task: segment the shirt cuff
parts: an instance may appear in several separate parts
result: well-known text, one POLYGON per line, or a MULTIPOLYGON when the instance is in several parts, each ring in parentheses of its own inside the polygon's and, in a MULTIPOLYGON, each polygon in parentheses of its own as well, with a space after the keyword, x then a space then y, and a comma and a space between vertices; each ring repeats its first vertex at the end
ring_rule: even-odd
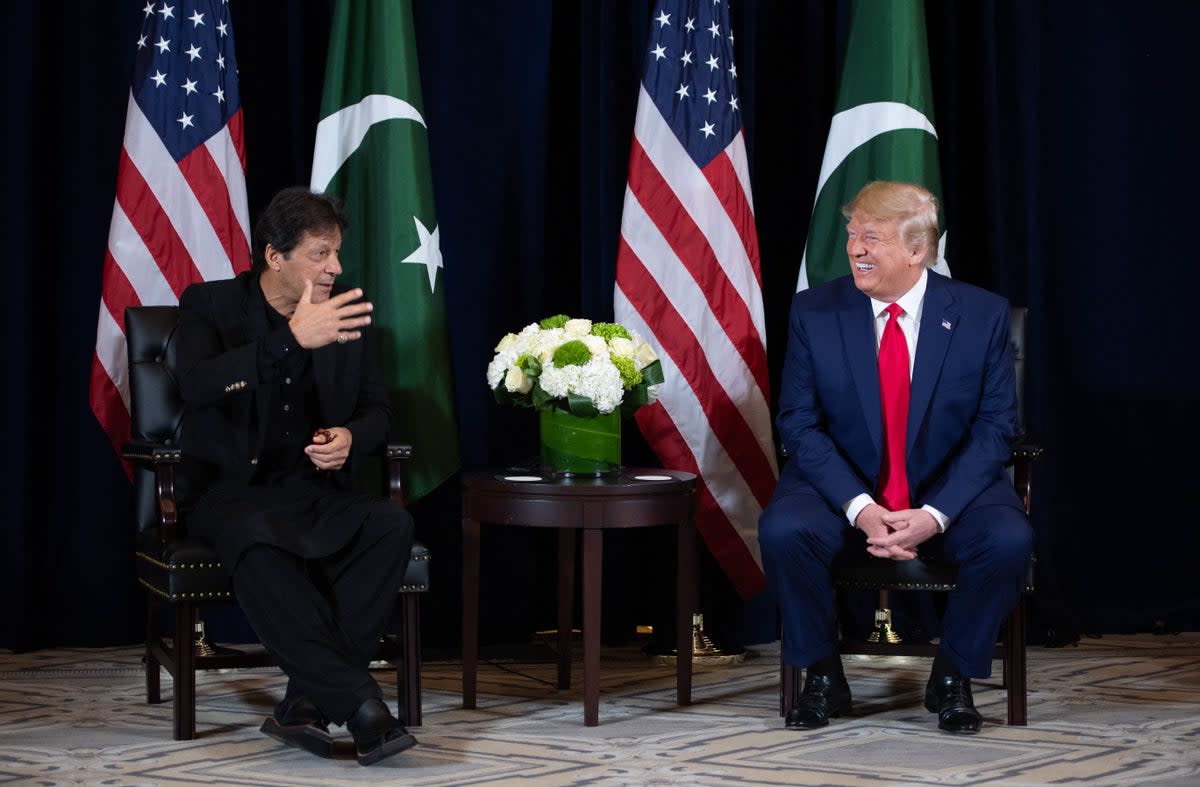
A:
POLYGON ((949 525, 949 520, 947 516, 935 508, 927 504, 922 506, 922 510, 929 512, 933 516, 937 523, 939 529, 939 533, 944 533, 949 525))
POLYGON ((871 495, 865 493, 861 493, 853 498, 843 506, 845 514, 851 527, 856 527, 856 521, 857 517, 866 506, 875 502, 871 495))

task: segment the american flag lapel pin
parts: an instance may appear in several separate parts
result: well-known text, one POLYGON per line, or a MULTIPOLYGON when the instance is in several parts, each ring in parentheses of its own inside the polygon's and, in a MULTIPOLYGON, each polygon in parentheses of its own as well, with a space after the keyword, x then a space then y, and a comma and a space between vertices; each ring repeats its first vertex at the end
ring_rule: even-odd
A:
POLYGON ((951 330, 952 326, 951 322, 946 318, 942 318, 941 323, 941 327, 947 330, 951 330))

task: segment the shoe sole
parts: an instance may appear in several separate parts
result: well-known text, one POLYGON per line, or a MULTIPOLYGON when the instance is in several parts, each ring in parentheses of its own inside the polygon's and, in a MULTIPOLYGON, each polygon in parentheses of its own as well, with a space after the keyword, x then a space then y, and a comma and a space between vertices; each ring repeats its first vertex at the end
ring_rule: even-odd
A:
POLYGON ((924 706, 928 712, 939 715, 938 729, 948 732, 959 734, 976 734, 981 730, 982 723, 977 724, 969 727, 961 727, 945 725, 940 718, 940 709, 927 698, 924 706))
POLYGON ((317 756, 329 759, 333 757, 333 744, 332 737, 311 724, 299 725, 282 725, 273 717, 268 717, 260 728, 261 732, 284 744, 305 750, 317 756))
POLYGON ((367 752, 356 754, 356 759, 361 766, 369 766, 389 757, 411 748, 417 744, 415 737, 407 734, 386 741, 378 747, 367 752))
POLYGON ((805 729, 817 729, 829 725, 829 719, 836 718, 840 718, 841 716, 850 714, 851 706, 847 706, 831 711, 827 714, 823 722, 816 724, 790 723, 785 721, 785 728, 794 730, 805 729))

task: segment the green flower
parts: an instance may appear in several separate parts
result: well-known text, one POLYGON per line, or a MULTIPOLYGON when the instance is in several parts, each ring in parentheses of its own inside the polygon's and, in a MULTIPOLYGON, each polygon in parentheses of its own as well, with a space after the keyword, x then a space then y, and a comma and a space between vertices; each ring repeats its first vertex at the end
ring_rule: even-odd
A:
POLYGON ((627 339, 632 339, 631 335, 625 327, 618 323, 594 323, 591 330, 591 334, 601 337, 608 341, 616 337, 627 339))
POLYGON ((617 356, 612 356, 609 358, 620 374, 624 390, 630 390, 643 381, 643 374, 637 369, 632 359, 627 357, 617 356))
POLYGON ((524 353, 518 357, 514 365, 522 370, 526 375, 536 378, 541 372, 541 363, 536 357, 528 353, 524 353))
POLYGON ((558 314, 542 319, 539 323, 539 327, 543 330, 548 330, 563 327, 567 321, 571 319, 568 315, 562 314, 558 314))
POLYGON ((581 366, 587 363, 592 357, 591 351, 581 340, 571 340, 562 344, 554 351, 553 358, 554 365, 559 368, 573 365, 581 366))

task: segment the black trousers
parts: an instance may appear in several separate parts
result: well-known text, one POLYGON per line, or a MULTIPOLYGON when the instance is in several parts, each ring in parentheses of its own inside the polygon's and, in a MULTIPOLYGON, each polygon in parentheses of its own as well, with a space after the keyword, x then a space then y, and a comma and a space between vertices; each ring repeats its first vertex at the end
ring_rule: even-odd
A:
POLYGON ((378 638, 394 606, 411 551, 413 536, 413 520, 404 508, 386 499, 380 499, 348 544, 328 557, 305 559, 275 545, 257 544, 243 552, 233 571, 233 587, 238 602, 261 641, 289 677, 288 697, 308 696, 334 724, 344 724, 365 700, 382 697, 380 688, 367 669, 378 648, 378 638))

